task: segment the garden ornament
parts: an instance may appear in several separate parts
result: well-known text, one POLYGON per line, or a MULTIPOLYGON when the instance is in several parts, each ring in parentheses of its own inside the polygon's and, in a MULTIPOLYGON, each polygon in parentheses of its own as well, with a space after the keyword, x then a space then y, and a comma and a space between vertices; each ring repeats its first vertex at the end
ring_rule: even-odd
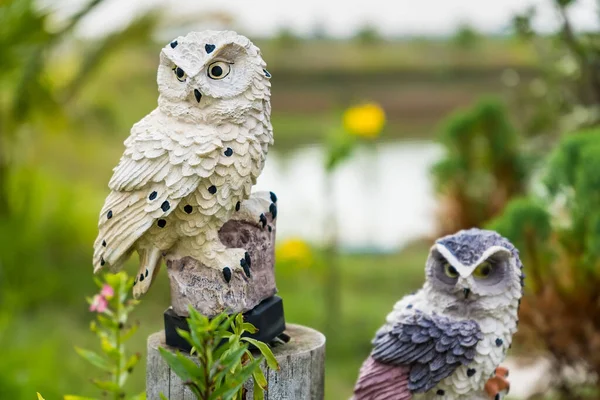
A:
POLYGON ((269 147, 273 142, 273 132, 270 120, 270 74, 258 48, 247 38, 230 31, 203 31, 181 36, 166 45, 161 51, 157 77, 159 95, 157 108, 134 125, 125 143, 125 151, 109 183, 110 192, 100 213, 99 233, 94 245, 94 273, 104 269, 119 270, 135 250, 139 255, 139 270, 136 275, 133 293, 136 298, 146 293, 156 278, 162 262, 166 261, 171 284, 172 305, 175 316, 187 316, 187 305, 192 305, 209 318, 223 311, 233 313, 249 311, 276 292, 273 272, 276 207, 277 197, 271 192, 250 193, 263 168, 269 147))
POLYGON ((504 360, 511 343, 513 334, 517 331, 518 311, 523 291, 524 277, 518 251, 509 241, 493 231, 470 229, 437 240, 431 249, 426 265, 426 281, 422 289, 401 299, 387 317, 385 325, 376 333, 371 354, 362 366, 355 388, 354 400, 465 399, 499 399, 508 390, 507 371, 498 365, 504 360))

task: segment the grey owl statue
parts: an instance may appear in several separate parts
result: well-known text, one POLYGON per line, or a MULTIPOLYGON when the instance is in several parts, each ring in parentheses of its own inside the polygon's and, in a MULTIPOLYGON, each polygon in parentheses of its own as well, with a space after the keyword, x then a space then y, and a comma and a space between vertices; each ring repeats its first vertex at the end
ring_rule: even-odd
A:
POLYGON ((355 388, 354 400, 398 400, 421 399, 449 400, 466 399, 499 399, 509 383, 488 385, 488 380, 503 380, 504 376, 498 376, 497 368, 504 359, 518 325, 518 310, 523 291, 524 277, 518 251, 509 241, 493 231, 470 229, 437 240, 431 249, 426 265, 426 281, 422 289, 399 300, 374 338, 372 352, 361 368, 355 388), (490 386, 496 389, 490 393, 490 386))
POLYGON ((125 142, 125 151, 109 183, 110 192, 100 213, 99 233, 94 245, 94 273, 107 267, 112 271, 119 270, 134 251, 139 254, 140 268, 135 279, 134 296, 138 297, 148 290, 155 277, 164 258, 190 256, 208 267, 222 271, 223 279, 230 281, 232 270, 241 269, 249 276, 251 261, 246 249, 225 247, 218 238, 218 230, 230 219, 251 220, 266 225, 265 212, 271 212, 276 217, 276 196, 269 192, 251 194, 251 190, 263 168, 269 146, 273 144, 273 133, 270 121, 270 75, 258 49, 249 39, 230 31, 193 32, 170 42, 161 50, 157 78, 159 92, 158 107, 132 127, 130 135, 125 142))

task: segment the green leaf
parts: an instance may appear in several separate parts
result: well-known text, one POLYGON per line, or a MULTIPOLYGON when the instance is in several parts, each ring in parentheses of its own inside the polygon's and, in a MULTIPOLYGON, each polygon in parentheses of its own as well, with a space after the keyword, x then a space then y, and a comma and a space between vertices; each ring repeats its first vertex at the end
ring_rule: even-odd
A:
POLYGON ((101 369, 105 371, 110 372, 112 368, 105 359, 96 353, 92 351, 83 349, 78 347, 75 347, 76 352, 82 357, 92 364, 101 369))
POLYGON ((109 329, 114 329, 118 327, 118 322, 117 322, 112 319, 100 314, 98 314, 97 318, 101 325, 109 329))
POLYGON ((242 334, 244 331, 252 334, 258 332, 258 329, 252 324, 248 322, 244 322, 242 325, 242 334))
POLYGON ((114 382, 110 381, 101 381, 96 379, 92 379, 91 382, 97 387, 102 390, 113 392, 119 392, 120 388, 118 384, 114 382))
POLYGON ((38 400, 45 400, 38 391, 37 394, 38 400))
POLYGON ((97 400, 93 398, 79 396, 75 395, 65 395, 63 398, 63 400, 97 400))
POLYGON ((261 368, 259 368, 253 373, 253 377, 255 382, 255 386, 258 385, 263 389, 266 389, 267 385, 268 384, 265 376, 261 368))
POLYGON ((242 387, 245 382, 251 377, 254 372, 256 368, 259 368, 260 362, 263 360, 257 359, 249 363, 245 366, 238 372, 235 375, 231 381, 226 381, 225 383, 212 393, 209 399, 212 400, 216 400, 220 398, 225 399, 229 399, 235 395, 242 387))
POLYGON ((243 337, 242 340, 251 344, 255 346, 261 353, 265 358, 266 362, 270 369, 279 370, 279 365, 272 352, 268 345, 264 343, 254 339, 246 337, 243 337))
POLYGON ((165 360, 173 371, 184 381, 192 381, 196 378, 201 377, 201 371, 199 366, 195 364, 192 360, 184 356, 179 352, 173 354, 172 352, 161 347, 159 347, 159 351, 161 355, 165 360))
POLYGON ((253 393, 253 399, 256 400, 264 400, 264 388, 260 386, 255 376, 253 375, 254 376, 253 393))
POLYGON ((146 400, 146 393, 144 392, 138 394, 128 398, 128 400, 146 400))
POLYGON ((124 367, 125 372, 126 371, 129 371, 135 367, 141 358, 141 357, 140 353, 135 353, 137 354, 134 354, 129 358, 124 367))

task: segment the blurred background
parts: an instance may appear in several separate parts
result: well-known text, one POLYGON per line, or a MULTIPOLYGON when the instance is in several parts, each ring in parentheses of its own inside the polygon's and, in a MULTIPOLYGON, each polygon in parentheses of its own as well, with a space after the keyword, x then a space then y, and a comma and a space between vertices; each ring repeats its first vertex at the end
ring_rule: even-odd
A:
MULTIPOLYGON (((256 189, 275 191, 279 198, 277 273, 288 321, 308 325, 325 332, 328 338, 326 391, 328 400, 348 398, 361 363, 370 351, 370 340, 397 299, 422 285, 425 260, 433 238, 467 227, 492 227, 510 238, 521 251, 528 278, 518 337, 509 359, 514 398, 563 399, 600 399, 600 34, 599 4, 594 0, 454 0, 340 2, 309 0, 291 3, 274 0, 217 2, 84 0, 0 0, 0 354, 0 399, 31 399, 39 391, 49 400, 68 393, 95 394, 89 380, 96 372, 74 352, 73 346, 98 347, 88 328, 92 316, 84 299, 96 291, 92 278, 91 258, 99 211, 108 192, 107 184, 132 125, 157 106, 156 68, 160 49, 177 36, 198 29, 233 29, 251 38, 261 49, 271 74, 275 143, 256 189)), ((162 314, 169 302, 167 275, 163 272, 132 317, 142 323, 130 350, 145 353, 145 337, 162 328, 162 314)), ((144 367, 138 367, 131 379, 131 392, 144 390, 144 367)))

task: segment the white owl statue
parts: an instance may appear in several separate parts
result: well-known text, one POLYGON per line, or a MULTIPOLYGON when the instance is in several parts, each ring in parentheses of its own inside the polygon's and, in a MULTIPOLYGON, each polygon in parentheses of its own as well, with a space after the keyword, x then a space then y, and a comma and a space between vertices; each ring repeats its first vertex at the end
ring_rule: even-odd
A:
MULTIPOLYGON (((140 264, 133 291, 136 298, 148 291, 164 259, 175 276, 170 273, 172 293, 184 275, 189 282, 181 288, 177 305, 172 301, 179 314, 187 314, 187 304, 192 304, 208 315, 223 311, 238 312, 250 310, 261 298, 248 302, 246 298, 253 283, 255 261, 249 248, 227 246, 224 242, 222 227, 235 221, 228 231, 238 226, 247 226, 244 234, 261 236, 255 242, 274 240, 274 220, 277 215, 276 196, 271 192, 251 193, 251 189, 263 169, 269 146, 273 144, 273 134, 270 118, 270 74, 258 48, 247 38, 230 31, 203 31, 181 36, 166 45, 161 51, 157 77, 159 93, 158 107, 134 125, 125 143, 125 151, 109 183, 110 192, 100 213, 99 233, 94 245, 94 272, 104 269, 119 270, 134 251, 139 254, 140 264), (239 291, 229 288, 237 281, 239 291)), ((257 257, 272 263, 273 255, 259 253, 257 257)), ((253 244, 246 236, 236 242, 253 244)), ((273 252, 269 249, 253 249, 255 253, 273 252)), ((264 297, 275 293, 273 277, 272 287, 264 297)))
POLYGON ((373 350, 361 369, 355 388, 354 400, 404 400, 417 399, 440 400, 478 399, 500 399, 508 390, 507 370, 498 366, 505 357, 517 328, 519 307, 523 289, 524 277, 518 251, 509 241, 492 231, 472 229, 441 238, 432 247, 426 265, 426 281, 423 288, 397 302, 373 341, 373 350))

